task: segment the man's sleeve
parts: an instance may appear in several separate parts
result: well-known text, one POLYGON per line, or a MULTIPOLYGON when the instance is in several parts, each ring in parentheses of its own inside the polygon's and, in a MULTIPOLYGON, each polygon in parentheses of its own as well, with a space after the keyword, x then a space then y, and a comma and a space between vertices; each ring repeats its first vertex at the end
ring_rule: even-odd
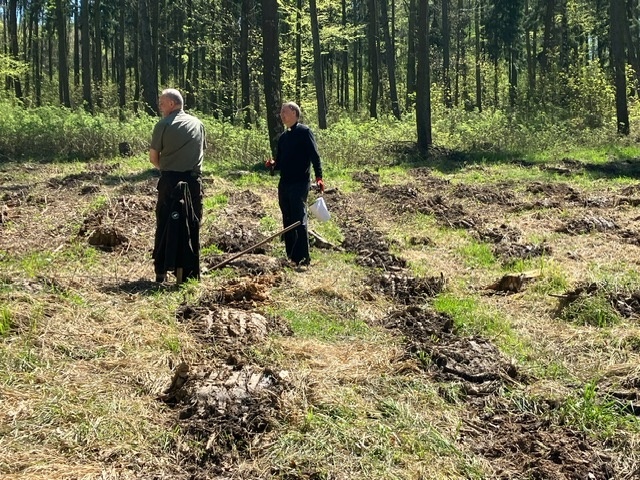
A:
POLYGON ((158 122, 154 127, 152 135, 150 148, 151 148, 159 152, 161 152, 163 148, 162 136, 164 131, 164 125, 162 122, 158 122))
POLYGON ((315 139, 313 132, 309 128, 308 132, 309 138, 309 150, 308 154, 314 169, 316 179, 317 178, 323 178, 322 167, 320 157, 315 139))

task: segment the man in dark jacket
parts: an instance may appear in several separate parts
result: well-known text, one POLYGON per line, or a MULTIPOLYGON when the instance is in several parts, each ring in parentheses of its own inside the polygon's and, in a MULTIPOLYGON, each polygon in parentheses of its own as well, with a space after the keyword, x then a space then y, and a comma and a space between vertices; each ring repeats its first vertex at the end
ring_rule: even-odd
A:
POLYGON ((202 217, 202 197, 201 170, 206 146, 205 131, 202 121, 183 111, 183 99, 179 91, 174 89, 165 89, 159 98, 159 108, 163 117, 154 127, 149 155, 150 161, 162 174, 158 182, 158 198, 156 208, 156 229, 153 255, 156 281, 165 282, 167 270, 182 272, 183 277, 177 279, 199 278, 199 228, 202 217))
POLYGON ((280 172, 280 179, 278 187, 278 199, 283 218, 283 224, 285 228, 301 220, 301 225, 284 234, 285 245, 287 257, 297 265, 308 265, 310 261, 309 246, 307 226, 307 201, 310 184, 311 165, 313 167, 319 193, 324 191, 322 168, 319 154, 314 136, 309 127, 300 123, 300 108, 295 102, 287 102, 282 105, 280 115, 282 122, 286 129, 279 139, 276 158, 267 161, 267 167, 280 172))

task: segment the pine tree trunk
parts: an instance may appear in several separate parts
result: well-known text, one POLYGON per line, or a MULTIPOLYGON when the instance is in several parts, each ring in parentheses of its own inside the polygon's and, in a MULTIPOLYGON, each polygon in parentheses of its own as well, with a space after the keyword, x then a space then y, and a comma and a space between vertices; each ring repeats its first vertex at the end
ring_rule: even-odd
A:
POLYGON ((80 14, 80 5, 78 4, 78 0, 75 0, 74 5, 74 53, 73 57, 74 69, 74 86, 77 87, 80 85, 81 70, 80 61, 80 21, 81 23, 80 14))
POLYGON ((430 88, 430 75, 429 34, 428 0, 418 0, 417 37, 417 51, 416 107, 417 144, 420 151, 427 152, 432 143, 431 109, 430 88))
POLYGON ((278 0, 262 0, 263 16, 262 30, 263 42, 264 86, 266 105, 266 112, 268 129, 272 155, 276 156, 278 134, 281 125, 279 117, 279 113, 281 105, 281 83, 280 70, 278 16, 278 0))
POLYGON ((296 66, 295 89, 295 100, 298 105, 301 105, 302 98, 302 9, 303 5, 302 0, 296 0, 296 22, 295 45, 295 58, 296 66))
POLYGON ((444 103, 447 108, 452 108, 450 68, 450 43, 451 31, 449 17, 449 0, 442 0, 442 34, 443 38, 442 42, 443 58, 443 75, 444 103))
POLYGON ((378 118, 377 111, 377 103, 380 84, 378 60, 378 43, 377 38, 378 36, 376 0, 368 0, 368 13, 369 17, 367 34, 368 40, 368 48, 369 68, 371 87, 371 94, 369 108, 369 114, 371 118, 378 118))
POLYGON ((96 104, 99 108, 103 108, 103 98, 102 87, 103 77, 102 54, 102 42, 101 35, 102 31, 101 14, 101 0, 94 0, 93 14, 94 26, 94 53, 93 72, 96 94, 96 104))
POLYGON ((326 129, 327 127, 326 114, 327 116, 324 83, 322 72, 322 59, 320 45, 318 19, 317 15, 316 0, 309 0, 312 35, 314 58, 314 76, 316 91, 316 97, 318 113, 318 125, 320 129, 326 129))
POLYGON ((399 120, 401 120, 401 116, 398 98, 396 80, 396 71, 395 50, 394 41, 391 35, 388 14, 387 0, 380 0, 381 10, 381 18, 385 40, 386 50, 386 58, 389 80, 389 92, 391 101, 392 111, 395 117, 399 120))
POLYGON ((92 85, 92 81, 90 63, 91 65, 90 44, 90 25, 89 0, 81 0, 80 11, 81 36, 80 45, 82 56, 82 78, 83 106, 87 112, 93 112, 92 85))
POLYGON ((140 77, 142 93, 142 98, 144 102, 144 109, 150 115, 157 115, 158 109, 158 94, 156 73, 152 56, 152 35, 149 16, 148 0, 139 0, 138 5, 139 22, 140 70, 140 77))
POLYGON ((617 132, 622 135, 629 135, 630 131, 628 106, 627 101, 625 66, 625 53, 624 36, 619 33, 625 29, 627 21, 624 0, 610 0, 610 32, 612 64, 615 78, 615 92, 616 108, 617 132))
POLYGON ((474 9, 475 19, 475 72, 476 94, 476 106, 479 112, 482 112, 482 83, 480 63, 481 53, 481 44, 480 40, 481 30, 480 26, 481 14, 481 0, 476 0, 475 11, 474 9))
POLYGON ((119 116, 121 120, 125 120, 126 96, 126 86, 125 35, 125 16, 127 15, 126 8, 126 0, 119 0, 118 25, 118 52, 117 59, 118 83, 119 116))
POLYGON ((248 129, 251 128, 252 122, 251 113, 250 74, 248 61, 249 53, 249 13, 251 5, 250 0, 242 0, 241 5, 241 16, 240 53, 240 66, 241 88, 241 106, 243 113, 244 128, 248 129))
MULTIPOLYGON (((9 42, 10 56, 15 60, 19 60, 18 32, 17 17, 17 0, 9 0, 9 23, 8 27, 9 31, 9 42)), ((20 78, 16 75, 11 75, 10 80, 15 92, 16 98, 23 101, 23 96, 20 78)))
POLYGON ((63 0, 55 0, 56 21, 58 36, 58 68, 59 90, 59 95, 60 103, 66 107, 71 108, 71 103, 69 85, 68 49, 67 44, 67 13, 63 0))

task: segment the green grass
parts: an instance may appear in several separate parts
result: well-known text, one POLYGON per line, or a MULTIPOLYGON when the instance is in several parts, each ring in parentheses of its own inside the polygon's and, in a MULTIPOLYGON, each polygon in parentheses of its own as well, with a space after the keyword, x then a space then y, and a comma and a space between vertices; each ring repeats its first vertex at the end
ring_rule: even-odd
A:
POLYGON ((315 311, 305 312, 290 310, 286 310, 281 314, 288 322, 294 334, 302 338, 311 338, 326 341, 338 341, 345 338, 364 335, 369 331, 369 327, 363 321, 351 318, 341 318, 315 311))
POLYGON ((470 296, 464 297, 453 294, 442 294, 433 299, 433 306, 436 311, 449 315, 453 318, 455 327, 460 330, 460 333, 471 334, 480 334, 492 337, 500 336, 511 337, 513 334, 511 327, 507 320, 501 316, 499 312, 491 310, 484 306, 476 299, 470 296))
POLYGON ((306 409, 300 421, 289 426, 285 434, 280 436, 272 449, 272 463, 279 465, 289 465, 314 474, 318 478, 362 478, 373 479, 432 478, 437 479, 454 478, 483 479, 483 470, 464 454, 458 447, 450 432, 441 430, 438 425, 439 421, 431 416, 431 412, 441 407, 437 394, 428 386, 421 382, 398 382, 391 378, 371 378, 372 384, 355 389, 347 386, 335 388, 333 396, 334 403, 320 403, 306 409))
POLYGON ((572 302, 561 311, 561 318, 572 323, 585 326, 606 327, 620 323, 622 319, 621 317, 612 305, 605 292, 600 292, 591 296, 582 297, 572 302))
POLYGON ((556 414, 559 422, 586 432, 603 439, 613 439, 618 435, 620 430, 632 429, 640 432, 640 422, 636 417, 629 415, 621 415, 619 403, 614 399, 598 394, 596 382, 589 382, 583 388, 566 398, 556 414))
POLYGON ((497 262, 489 244, 477 242, 471 239, 467 245, 463 245, 458 248, 458 252, 461 256, 463 261, 467 266, 475 268, 487 268, 496 264, 497 262))
POLYGON ((3 337, 7 335, 11 329, 13 322, 13 316, 11 311, 8 306, 0 306, 0 337, 3 337))

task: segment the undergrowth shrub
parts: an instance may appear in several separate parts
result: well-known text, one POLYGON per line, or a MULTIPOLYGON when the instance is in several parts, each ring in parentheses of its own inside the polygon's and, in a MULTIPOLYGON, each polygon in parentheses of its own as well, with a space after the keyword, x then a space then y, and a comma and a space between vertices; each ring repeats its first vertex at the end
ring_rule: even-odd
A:
MULTIPOLYGON (((118 151, 118 143, 129 142, 135 151, 142 150, 154 122, 152 118, 139 117, 122 124, 116 119, 101 114, 91 115, 82 110, 71 110, 61 107, 47 106, 29 109, 21 108, 4 108, 5 114, 0 117, 0 154, 11 159, 23 158, 48 159, 54 158, 61 159, 88 159, 115 155, 118 151)), ((0 102, 0 106, 7 107, 4 102, 0 102)))
MULTIPOLYGON (((136 155, 148 149, 153 126, 160 118, 133 114, 124 122, 117 121, 117 109, 92 115, 83 111, 51 106, 24 109, 7 98, 0 100, 5 114, 0 119, 0 158, 65 159, 90 159, 117 155, 119 142, 128 142, 136 155)), ((487 108, 482 111, 468 111, 462 107, 446 108, 438 101, 432 104, 432 124, 434 145, 449 151, 480 152, 503 162, 504 156, 524 156, 543 151, 565 151, 578 147, 594 147, 619 143, 613 121, 601 128, 577 128, 576 123, 569 120, 560 120, 554 112, 534 111, 510 113, 505 110, 487 108)), ((352 119, 346 114, 325 130, 318 129, 313 117, 307 120, 316 135, 321 156, 329 169, 339 170, 369 166, 385 166, 401 163, 421 164, 427 160, 416 148, 415 114, 409 111, 400 122, 391 116, 382 116, 378 119, 352 119)), ((206 125, 208 146, 205 156, 214 168, 231 169, 256 169, 261 167, 265 159, 271 156, 266 127, 247 129, 196 113, 206 125)), ((630 101, 632 123, 640 120, 639 107, 630 101)))

